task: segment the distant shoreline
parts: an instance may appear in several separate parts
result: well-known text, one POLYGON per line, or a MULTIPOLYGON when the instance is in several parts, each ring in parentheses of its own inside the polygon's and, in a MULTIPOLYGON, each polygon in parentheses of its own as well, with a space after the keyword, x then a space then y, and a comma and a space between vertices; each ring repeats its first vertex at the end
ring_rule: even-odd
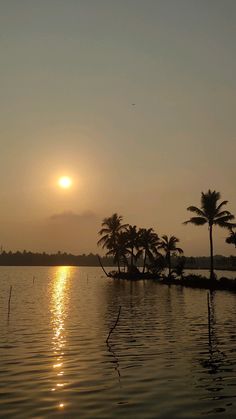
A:
MULTIPOLYGON (((94 253, 75 255, 64 252, 58 252, 53 254, 41 253, 35 253, 28 251, 19 252, 21 251, 14 252, 10 251, 9 252, 3 251, 0 254, 0 266, 73 266, 100 267, 98 256, 98 254, 92 254, 94 253)), ((210 270, 210 258, 206 256, 198 257, 189 256, 185 258, 185 264, 184 269, 205 270, 210 270)), ((228 257, 220 255, 216 255, 214 258, 214 262, 215 270, 219 270, 236 271, 236 256, 230 256, 228 257)), ((101 256, 100 258, 102 265, 108 268, 114 267, 114 262, 112 257, 101 256)), ((173 257, 172 260, 173 269, 178 262, 178 259, 173 257)), ((138 267, 143 266, 143 260, 141 257, 137 264, 138 267)))
MULTIPOLYGON (((77 267, 96 267, 100 268, 99 264, 94 265, 80 264, 68 264, 64 263, 52 264, 1 264, 0 262, 0 267, 58 267, 62 266, 77 267)), ((184 271, 188 270, 195 271, 209 271, 209 268, 205 267, 204 268, 200 267, 195 268, 186 266, 184 271)), ((232 269, 225 267, 220 268, 215 268, 215 271, 224 271, 235 272, 236 268, 230 268, 232 269)), ((108 269, 114 266, 110 265, 104 265, 104 268, 108 269)))

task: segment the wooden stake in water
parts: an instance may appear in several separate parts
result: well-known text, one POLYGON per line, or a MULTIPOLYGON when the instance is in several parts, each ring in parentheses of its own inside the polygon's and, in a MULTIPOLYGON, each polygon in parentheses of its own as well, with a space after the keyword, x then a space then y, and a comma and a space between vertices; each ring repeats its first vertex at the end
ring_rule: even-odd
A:
POLYGON ((119 306, 119 310, 118 315, 116 321, 114 325, 110 330, 106 340, 106 343, 108 343, 110 336, 114 330, 118 323, 120 315, 121 310, 121 306, 119 306))
POLYGON ((10 308, 11 298, 12 290, 12 286, 11 284, 9 293, 8 306, 8 317, 10 313, 10 308))
POLYGON ((208 313, 208 333, 209 341, 209 345, 211 345, 211 310, 210 301, 210 297, 209 293, 207 293, 207 297, 208 313))

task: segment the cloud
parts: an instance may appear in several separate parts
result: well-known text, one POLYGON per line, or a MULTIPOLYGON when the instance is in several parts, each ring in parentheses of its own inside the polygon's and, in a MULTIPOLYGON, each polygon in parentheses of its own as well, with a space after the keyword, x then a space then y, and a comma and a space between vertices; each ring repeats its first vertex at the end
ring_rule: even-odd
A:
POLYGON ((50 221, 58 221, 68 223, 75 223, 73 222, 79 223, 87 221, 95 221, 97 217, 96 214, 91 211, 86 211, 80 214, 72 211, 65 211, 63 212, 51 215, 49 218, 50 221))
POLYGON ((100 217, 92 211, 88 210, 81 213, 78 213, 71 210, 68 210, 53 214, 47 218, 44 228, 44 239, 50 248, 70 251, 73 253, 87 253, 96 251, 97 234, 100 224, 100 217))

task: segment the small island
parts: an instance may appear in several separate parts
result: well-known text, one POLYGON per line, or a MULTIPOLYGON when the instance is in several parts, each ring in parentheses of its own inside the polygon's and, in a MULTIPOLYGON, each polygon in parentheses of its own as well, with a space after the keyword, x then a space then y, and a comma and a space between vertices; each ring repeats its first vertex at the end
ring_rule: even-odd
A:
POLYGON ((210 253, 210 273, 209 278, 195 274, 185 275, 184 272, 186 260, 183 249, 179 245, 179 240, 177 237, 164 235, 160 237, 152 228, 139 228, 135 225, 131 225, 123 223, 123 217, 115 212, 111 217, 105 218, 102 222, 102 227, 99 232, 100 238, 97 244, 106 250, 106 257, 112 257, 117 269, 107 273, 99 256, 99 262, 104 272, 108 277, 116 279, 139 280, 151 279, 160 281, 161 283, 210 289, 214 290, 219 289, 236 291, 236 281, 225 277, 217 278, 214 265, 213 238, 213 227, 218 226, 228 230, 229 234, 225 241, 229 244, 233 244, 236 248, 236 233, 233 229, 236 225, 231 221, 235 218, 233 214, 223 208, 229 201, 225 201, 219 202, 221 197, 220 193, 209 189, 206 193, 201 194, 201 207, 190 206, 186 209, 195 215, 183 223, 186 225, 190 223, 198 226, 207 225, 209 231, 210 253))

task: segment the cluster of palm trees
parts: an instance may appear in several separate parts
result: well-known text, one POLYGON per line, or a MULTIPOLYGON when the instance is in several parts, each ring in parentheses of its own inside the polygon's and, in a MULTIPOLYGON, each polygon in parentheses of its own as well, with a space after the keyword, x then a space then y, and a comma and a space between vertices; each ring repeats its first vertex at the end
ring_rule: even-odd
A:
MULTIPOLYGON (((122 265, 130 272, 137 270, 137 261, 143 259, 143 266, 142 271, 144 274, 146 269, 155 271, 163 269, 164 265, 168 267, 169 276, 171 276, 171 257, 182 254, 183 250, 178 247, 179 239, 174 236, 169 237, 165 235, 160 238, 152 228, 147 229, 125 224, 123 224, 123 217, 115 213, 110 217, 104 219, 102 223, 102 227, 99 233, 101 237, 97 244, 107 250, 106 255, 114 257, 114 263, 117 264, 119 273, 122 265)), ((236 225, 233 221, 235 216, 223 208, 229 203, 225 200, 219 203, 221 196, 219 192, 209 190, 205 193, 201 194, 201 207, 190 206, 186 209, 195 215, 183 223, 186 224, 193 224, 198 226, 207 225, 209 230, 210 252, 210 279, 215 280, 214 268, 213 245, 213 227, 217 226, 225 228, 229 230, 229 235, 226 239, 227 243, 236 245, 236 233, 233 229, 236 225)))
POLYGON ((109 217, 104 219, 102 223, 102 227, 99 233, 101 237, 97 244, 100 245, 106 250, 106 256, 112 256, 115 264, 117 264, 119 274, 121 269, 121 264, 129 273, 134 273, 138 271, 137 265, 138 261, 143 260, 142 273, 144 274, 146 270, 155 271, 161 270, 167 265, 170 277, 171 273, 171 256, 183 253, 183 250, 177 246, 179 239, 174 236, 169 237, 165 235, 160 238, 156 232, 151 228, 138 228, 135 225, 123 224, 123 217, 116 213, 109 217))

